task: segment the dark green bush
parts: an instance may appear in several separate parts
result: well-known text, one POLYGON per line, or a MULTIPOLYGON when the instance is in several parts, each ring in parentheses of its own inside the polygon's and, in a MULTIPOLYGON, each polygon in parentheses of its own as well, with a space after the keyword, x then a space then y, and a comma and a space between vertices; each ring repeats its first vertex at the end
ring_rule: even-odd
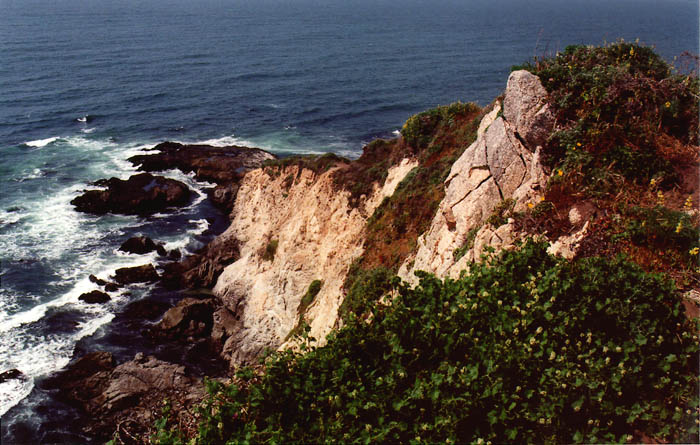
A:
POLYGON ((587 160, 590 168, 611 168, 633 181, 646 182, 653 176, 673 176, 672 164, 663 157, 659 135, 664 134, 687 144, 696 144, 698 129, 698 79, 696 75, 674 74, 668 65, 650 48, 636 44, 618 42, 604 47, 570 46, 555 57, 536 60, 518 68, 525 68, 539 76, 548 92, 561 129, 552 135, 547 152, 554 164, 566 159, 569 164, 587 160), (590 159, 579 156, 582 151, 594 155, 590 159))
POLYGON ((418 148, 424 148, 428 146, 439 124, 443 123, 449 126, 453 124, 455 116, 460 115, 467 115, 475 112, 479 110, 478 106, 472 103, 465 103, 457 102, 446 106, 440 106, 420 113, 412 116, 406 121, 401 131, 402 136, 407 143, 418 148))
POLYGON ((268 243, 263 254, 262 259, 266 261, 272 261, 274 258, 278 247, 279 241, 275 239, 271 239, 268 243))
POLYGON ((353 303, 353 316, 347 317, 345 327, 329 336, 327 345, 304 354, 288 351, 268 357, 264 375, 245 368, 238 373, 238 384, 226 386, 210 382, 211 396, 203 410, 197 443, 297 442, 434 443, 529 443, 628 442, 637 431, 658 439, 689 441, 696 439, 698 349, 695 325, 686 320, 677 292, 668 281, 623 260, 586 259, 571 263, 547 255, 546 245, 529 242, 518 251, 506 252, 473 268, 458 280, 440 279, 421 273, 420 285, 413 290, 379 273, 367 277, 367 284, 355 283, 356 293, 366 291, 368 304, 353 303), (390 288, 396 291, 381 300, 390 288))

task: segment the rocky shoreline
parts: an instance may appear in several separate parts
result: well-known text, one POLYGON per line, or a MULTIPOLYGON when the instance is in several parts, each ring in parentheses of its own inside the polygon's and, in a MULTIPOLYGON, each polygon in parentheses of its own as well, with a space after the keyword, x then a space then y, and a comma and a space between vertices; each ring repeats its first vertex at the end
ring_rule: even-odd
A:
MULTIPOLYGON (((174 305, 154 296, 130 303, 111 322, 126 324, 128 335, 116 335, 116 342, 143 343, 143 351, 160 351, 159 357, 139 351, 132 359, 120 362, 110 351, 84 350, 79 345, 71 363, 64 369, 38 382, 41 390, 54 394, 57 399, 83 413, 70 428, 70 435, 89 437, 98 442, 109 440, 116 431, 125 443, 141 443, 152 433, 155 421, 161 416, 165 399, 178 415, 182 425, 194 427, 193 408, 205 397, 204 371, 209 378, 227 378, 227 367, 220 359, 227 338, 233 334, 236 317, 209 291, 224 267, 239 258, 236 243, 214 240, 192 255, 183 258, 179 250, 166 251, 161 244, 147 237, 137 236, 124 241, 119 250, 136 256, 156 251, 157 263, 116 269, 108 281, 91 275, 90 280, 97 288, 81 295, 78 299, 89 304, 103 304, 111 300, 110 294, 121 291, 126 286, 141 283, 155 283, 155 294, 167 294, 174 305)), ((148 215, 189 204, 191 191, 181 182, 151 173, 175 169, 195 175, 195 179, 214 184, 207 190, 208 198, 229 217, 240 181, 247 171, 262 166, 264 161, 274 159, 274 155, 258 149, 245 147, 216 147, 165 142, 153 148, 153 153, 133 157, 128 160, 146 173, 135 174, 126 180, 114 178, 97 181, 91 185, 102 189, 86 191, 71 202, 78 211, 98 215, 106 213, 148 215)), ((24 378, 19 370, 10 370, 0 375, 3 380, 24 378)))

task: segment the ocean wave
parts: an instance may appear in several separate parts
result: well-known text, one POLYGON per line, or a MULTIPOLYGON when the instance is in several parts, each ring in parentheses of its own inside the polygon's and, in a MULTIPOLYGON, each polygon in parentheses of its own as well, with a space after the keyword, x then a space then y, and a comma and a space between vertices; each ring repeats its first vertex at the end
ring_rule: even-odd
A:
POLYGON ((31 147, 38 148, 42 148, 62 138, 56 136, 56 137, 52 137, 44 139, 35 140, 26 142, 24 142, 24 145, 31 147))

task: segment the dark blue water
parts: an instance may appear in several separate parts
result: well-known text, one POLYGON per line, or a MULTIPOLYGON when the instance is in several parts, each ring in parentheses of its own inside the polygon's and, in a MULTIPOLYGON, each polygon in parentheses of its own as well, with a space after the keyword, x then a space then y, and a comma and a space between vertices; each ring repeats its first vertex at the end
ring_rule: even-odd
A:
POLYGON ((0 413, 3 423, 3 443, 16 441, 8 426, 19 420, 42 422, 51 414, 34 412, 37 392, 17 406, 34 388, 34 380, 66 365, 78 341, 106 336, 114 313, 149 290, 133 288, 131 296, 118 296, 106 306, 92 308, 76 300, 81 293, 94 288, 86 276, 92 272, 105 279, 116 267, 144 263, 147 259, 115 253, 120 241, 139 232, 167 243, 167 248, 195 249, 214 212, 203 200, 202 186, 175 171, 170 174, 200 190, 200 197, 186 210, 150 218, 80 215, 68 203, 90 181, 109 176, 127 177, 134 171, 124 160, 144 147, 165 140, 253 145, 278 153, 331 151, 357 157, 363 144, 376 137, 391 136, 413 112, 459 100, 487 104, 503 90, 510 66, 578 43, 600 44, 622 38, 652 45, 670 62, 683 51, 698 52, 698 2, 681 0, 534 0, 390 1, 386 0, 136 1, 74 0, 0 0, 0 345, 0 371, 19 367, 29 378, 0 385, 0 413))

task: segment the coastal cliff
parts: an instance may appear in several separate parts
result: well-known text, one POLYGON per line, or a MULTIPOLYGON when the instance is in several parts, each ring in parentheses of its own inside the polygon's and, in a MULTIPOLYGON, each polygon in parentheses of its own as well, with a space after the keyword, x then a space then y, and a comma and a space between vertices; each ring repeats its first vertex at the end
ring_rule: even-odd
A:
MULTIPOLYGON (((564 54, 511 72, 503 95, 486 107, 458 103, 411 116, 396 139, 373 141, 354 162, 332 155, 276 159, 255 151, 257 165, 246 165, 231 184, 220 178, 217 189, 230 220, 229 227, 199 253, 163 267, 165 285, 195 289, 206 295, 185 298, 167 311, 151 332, 183 343, 202 342, 225 361, 229 370, 210 384, 211 397, 205 398, 198 383, 178 367, 179 380, 166 388, 176 399, 176 414, 166 413, 158 426, 158 440, 166 444, 188 437, 205 444, 225 440, 312 440, 423 441, 622 441, 685 437, 698 433, 691 421, 698 408, 689 398, 696 388, 697 336, 693 337, 700 292, 697 270, 700 187, 696 173, 698 166, 696 77, 676 75, 647 48, 620 43, 606 48, 572 47, 564 54), (204 414, 196 433, 193 406, 201 399, 204 414), (677 416, 663 411, 675 402, 677 416)), ((96 379, 110 391, 108 400, 124 399, 111 379, 124 378, 112 362, 96 379)), ((166 369, 171 365, 140 356, 123 369, 166 369)), ((144 169, 164 167, 141 156, 144 169)), ((155 405, 139 409, 155 416, 155 405)))

